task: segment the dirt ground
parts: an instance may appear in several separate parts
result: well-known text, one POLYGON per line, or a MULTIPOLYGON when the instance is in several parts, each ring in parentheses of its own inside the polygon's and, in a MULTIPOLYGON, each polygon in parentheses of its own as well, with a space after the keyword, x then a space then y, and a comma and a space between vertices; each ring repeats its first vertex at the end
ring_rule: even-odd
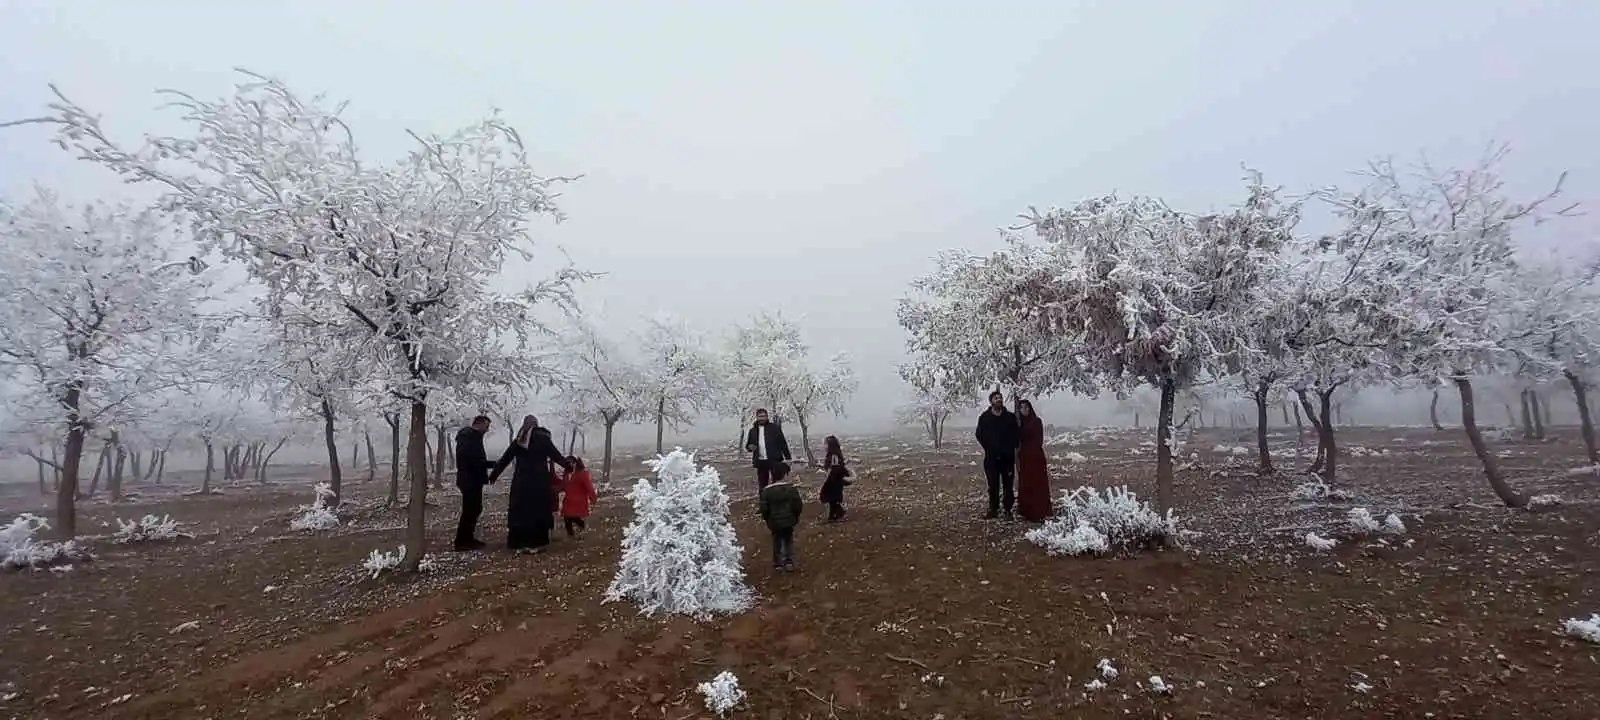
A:
MULTIPOLYGON (((846 522, 823 526, 813 505, 796 542, 801 569, 790 576, 768 570, 768 544, 754 514, 751 471, 726 451, 707 454, 726 476, 758 606, 748 614, 701 624, 639 617, 631 606, 598 602, 617 564, 619 535, 631 512, 624 497, 603 497, 589 536, 538 556, 440 553, 432 571, 408 580, 370 579, 358 564, 371 550, 399 545, 402 513, 378 508, 383 483, 355 484, 353 523, 327 534, 291 533, 286 520, 310 497, 308 476, 209 497, 151 496, 126 506, 87 505, 88 528, 117 517, 169 513, 195 530, 196 539, 128 546, 96 542, 97 559, 68 571, 0 574, 0 718, 710 718, 694 686, 727 668, 750 694, 732 717, 789 720, 836 718, 1593 718, 1600 685, 1600 647, 1561 636, 1561 620, 1600 612, 1600 478, 1569 474, 1582 458, 1573 430, 1558 428, 1554 442, 1500 441, 1501 462, 1523 491, 1559 493, 1565 504, 1533 513, 1498 507, 1459 432, 1388 428, 1345 431, 1341 487, 1355 496, 1345 503, 1292 500, 1296 477, 1258 478, 1234 445, 1252 445, 1247 430, 1205 430, 1182 450, 1198 458, 1179 474, 1179 506, 1193 535, 1180 550, 1093 559, 1052 558, 1022 539, 1026 524, 981 520, 982 488, 972 446, 938 449, 886 438, 845 439, 860 471, 846 522), (1402 538, 1359 538, 1343 529, 1343 512, 1353 505, 1402 516, 1411 530, 1402 538), (1104 689, 1086 690, 1102 657, 1121 671, 1104 689), (1302 542, 1308 529, 1342 540, 1334 551, 1317 553, 1302 542), (1148 689, 1157 674, 1172 688, 1166 695, 1148 689)), ((1127 484, 1142 495, 1150 488, 1154 461, 1147 431, 1078 431, 1051 447, 1055 487, 1127 484)), ((436 547, 448 538, 454 490, 435 496, 436 547)), ((1299 468, 1292 435, 1276 439, 1279 465, 1299 468)), ((502 540, 503 512, 483 524, 491 541, 502 540)), ((503 488, 493 489, 488 504, 503 506, 503 488)), ((801 477, 813 492, 821 475, 801 477)))

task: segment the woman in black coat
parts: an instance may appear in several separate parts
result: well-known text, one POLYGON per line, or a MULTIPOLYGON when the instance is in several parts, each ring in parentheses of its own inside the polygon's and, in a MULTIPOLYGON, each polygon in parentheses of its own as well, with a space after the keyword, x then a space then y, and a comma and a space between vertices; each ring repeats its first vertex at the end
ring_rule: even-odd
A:
POLYGON ((527 415, 515 439, 499 460, 490 476, 491 484, 514 460, 516 464, 509 493, 507 545, 510 549, 538 551, 549 544, 550 532, 554 524, 550 467, 552 462, 566 468, 567 462, 563 453, 557 448, 548 432, 540 432, 535 416, 527 415))

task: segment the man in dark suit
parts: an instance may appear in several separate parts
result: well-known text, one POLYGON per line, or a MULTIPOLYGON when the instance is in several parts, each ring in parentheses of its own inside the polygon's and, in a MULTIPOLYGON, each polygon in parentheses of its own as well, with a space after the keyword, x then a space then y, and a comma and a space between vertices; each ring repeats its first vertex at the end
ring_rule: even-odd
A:
POLYGON ((755 420, 746 437, 746 450, 752 454, 752 462, 757 472, 758 492, 764 489, 771 481, 773 467, 779 463, 792 460, 790 450, 780 425, 771 423, 767 409, 756 409, 755 420))
POLYGON ((488 459, 484 445, 484 438, 491 424, 490 418, 480 415, 474 418, 470 426, 461 429, 456 436, 455 455, 457 475, 456 483, 462 498, 461 512, 454 544, 456 551, 465 551, 481 549, 487 545, 475 537, 477 525, 482 513, 484 486, 490 482, 488 474, 496 464, 488 459))

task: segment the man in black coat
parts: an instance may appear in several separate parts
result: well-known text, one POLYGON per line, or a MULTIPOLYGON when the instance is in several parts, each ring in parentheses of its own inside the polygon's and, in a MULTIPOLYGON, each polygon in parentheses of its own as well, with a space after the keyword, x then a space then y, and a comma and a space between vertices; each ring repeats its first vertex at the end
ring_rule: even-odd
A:
POLYGON ((1005 407, 1004 395, 997 389, 989 395, 990 408, 981 414, 976 427, 976 438, 984 452, 983 465, 988 487, 988 509, 985 519, 997 519, 1003 501, 1006 519, 1013 519, 1016 456, 1021 440, 1020 426, 1016 416, 1005 407))
POLYGON ((453 547, 458 551, 478 550, 487 545, 476 538, 476 527, 483 511, 483 498, 484 486, 490 482, 488 474, 496 464, 488 459, 484 444, 484 438, 491 424, 490 417, 479 415, 473 419, 472 424, 459 430, 455 440, 456 483, 462 498, 461 512, 453 547))
POLYGON ((746 437, 746 450, 752 454, 753 466, 757 472, 758 492, 764 489, 771 482, 773 466, 781 462, 787 462, 792 459, 789 447, 780 425, 771 423, 767 409, 756 409, 755 420, 746 437))

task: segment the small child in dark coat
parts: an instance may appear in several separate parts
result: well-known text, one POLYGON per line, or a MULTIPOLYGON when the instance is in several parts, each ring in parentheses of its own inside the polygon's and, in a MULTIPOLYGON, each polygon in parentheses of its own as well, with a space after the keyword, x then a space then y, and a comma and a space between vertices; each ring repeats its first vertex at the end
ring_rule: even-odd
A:
POLYGON ((836 436, 829 435, 825 439, 825 456, 824 467, 828 474, 821 488, 820 499, 829 506, 827 522, 835 522, 844 518, 846 511, 843 505, 844 488, 852 483, 848 479, 851 475, 846 465, 840 442, 836 436))
POLYGON ((803 501, 797 489, 789 479, 790 469, 788 463, 778 463, 772 469, 771 482, 761 490, 759 501, 760 514, 771 532, 773 539, 773 568, 792 572, 795 567, 793 555, 794 532, 803 511, 803 501))

